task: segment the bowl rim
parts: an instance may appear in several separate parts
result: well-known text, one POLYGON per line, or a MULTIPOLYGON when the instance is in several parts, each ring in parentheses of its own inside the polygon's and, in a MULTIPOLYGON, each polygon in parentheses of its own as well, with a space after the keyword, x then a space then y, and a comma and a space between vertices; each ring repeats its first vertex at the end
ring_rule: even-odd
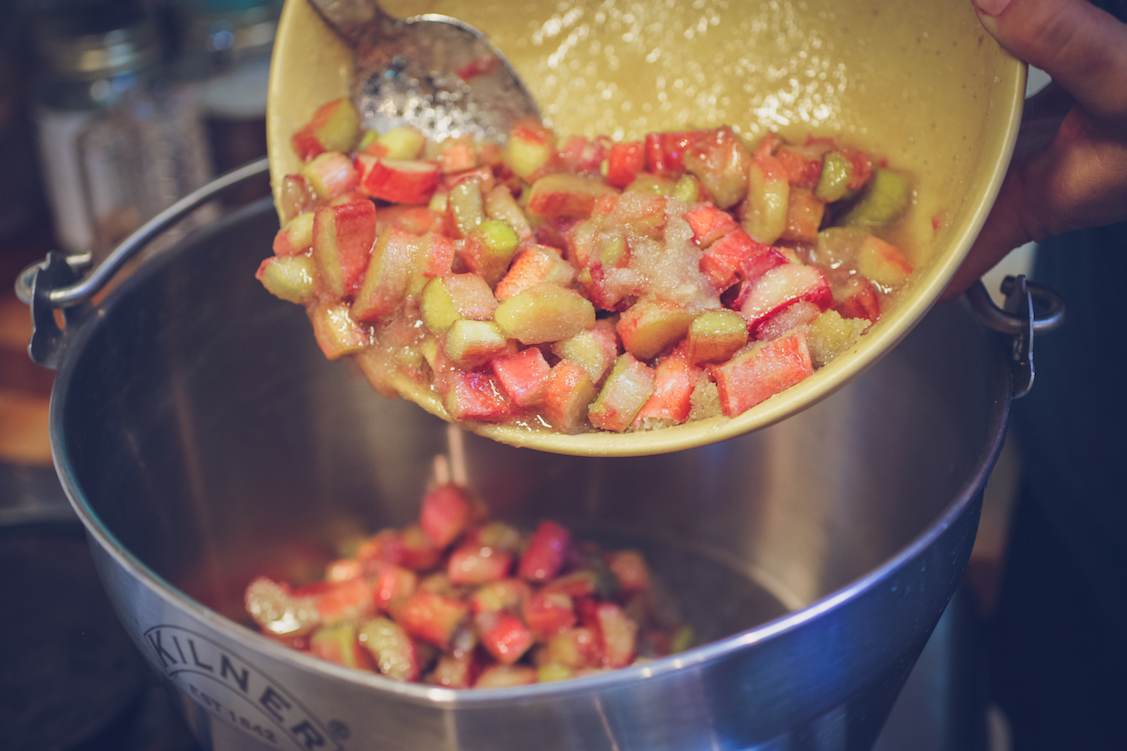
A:
MULTIPOLYGON (((857 599, 875 590, 940 537, 981 493, 1002 446, 1010 410, 1011 376, 1000 356, 990 366, 999 394, 994 397, 986 424, 984 452, 952 498, 927 527, 867 573, 803 607, 734 634, 652 662, 560 682, 509 688, 453 689, 393 681, 378 674, 342 667, 287 647, 207 607, 158 574, 122 544, 97 513, 79 483, 67 447, 65 417, 72 381, 93 337, 113 316, 113 310, 157 272, 174 261, 191 242, 161 253, 128 278, 76 326, 53 386, 49 412, 50 440, 55 469, 69 501, 87 531, 116 565, 168 605, 241 650, 239 656, 259 655, 329 679, 343 681, 366 691, 385 693, 419 704, 449 709, 492 706, 622 688, 641 680, 662 678, 693 667, 717 662, 727 655, 800 628, 844 602, 857 599)), ((265 200, 232 212, 192 238, 197 243, 252 214, 269 211, 265 200)))
MULTIPOLYGON (((909 334, 936 303, 969 252, 987 218, 1002 185, 1016 144, 1025 98, 1027 66, 999 47, 999 60, 989 107, 998 111, 990 116, 1005 126, 987 130, 987 138, 995 147, 989 159, 978 161, 987 178, 976 204, 943 244, 942 262, 928 266, 921 278, 915 279, 895 308, 867 332, 855 346, 807 378, 735 417, 714 417, 665 428, 620 434, 596 431, 578 434, 563 434, 507 425, 464 423, 464 429, 511 446, 567 455, 600 457, 643 456, 685 450, 731 438, 769 426, 821 401, 877 362, 909 334)), ((286 71, 293 69, 278 63, 286 39, 303 35, 333 35, 303 0, 287 0, 280 17, 268 88, 268 102, 285 98, 286 71)), ((394 385, 399 394, 437 417, 449 421, 443 404, 430 390, 403 378, 394 385)), ((271 181, 276 193, 289 156, 279 145, 281 123, 268 119, 271 181)))

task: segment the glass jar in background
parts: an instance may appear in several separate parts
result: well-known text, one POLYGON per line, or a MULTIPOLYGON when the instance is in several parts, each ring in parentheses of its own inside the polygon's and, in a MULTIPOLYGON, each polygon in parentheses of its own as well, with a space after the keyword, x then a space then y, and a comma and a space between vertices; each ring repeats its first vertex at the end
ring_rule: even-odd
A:
POLYGON ((39 152, 59 243, 67 252, 92 252, 98 259, 143 222, 185 194, 207 182, 212 173, 201 113, 194 89, 160 63, 160 46, 156 33, 144 12, 119 1, 109 0, 101 3, 84 3, 76 8, 38 14, 33 18, 41 72, 35 87, 35 113, 39 152))
POLYGON ((45 212, 34 151, 33 125, 29 115, 28 88, 25 84, 28 75, 26 50, 20 24, 16 22, 0 26, 0 164, 4 164, 6 173, 17 178, 0 181, 0 241, 16 236, 37 222, 45 212))
MULTIPOLYGON (((189 5, 193 13, 189 44, 184 46, 186 54, 203 55, 199 95, 216 172, 225 172, 266 154, 266 104, 270 58, 280 7, 276 0, 194 0, 189 5)), ((260 180, 245 183, 229 195, 228 200, 235 203, 244 203, 269 194, 269 179, 264 175, 260 180)))

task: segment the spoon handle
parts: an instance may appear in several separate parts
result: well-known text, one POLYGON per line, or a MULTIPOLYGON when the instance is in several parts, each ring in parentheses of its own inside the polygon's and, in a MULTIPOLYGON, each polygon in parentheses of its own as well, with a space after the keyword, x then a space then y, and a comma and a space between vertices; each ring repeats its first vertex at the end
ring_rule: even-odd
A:
POLYGON ((340 36, 354 47, 364 41, 370 42, 375 38, 391 33, 402 23, 384 11, 377 0, 307 0, 310 4, 333 29, 340 36))

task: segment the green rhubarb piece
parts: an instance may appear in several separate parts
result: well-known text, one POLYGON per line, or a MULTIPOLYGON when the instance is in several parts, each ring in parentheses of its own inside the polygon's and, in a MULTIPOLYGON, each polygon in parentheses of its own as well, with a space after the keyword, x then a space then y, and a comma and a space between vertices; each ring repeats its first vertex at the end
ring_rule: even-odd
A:
POLYGON ((830 151, 824 155, 819 179, 815 189, 815 196, 819 199, 826 202, 834 202, 845 198, 849 193, 849 182, 852 177, 853 168, 850 160, 843 153, 836 151, 830 151))
POLYGON ((864 192, 842 218, 840 224, 874 230, 885 227, 900 217, 908 207, 911 199, 911 182, 905 174, 888 169, 877 169, 864 192))

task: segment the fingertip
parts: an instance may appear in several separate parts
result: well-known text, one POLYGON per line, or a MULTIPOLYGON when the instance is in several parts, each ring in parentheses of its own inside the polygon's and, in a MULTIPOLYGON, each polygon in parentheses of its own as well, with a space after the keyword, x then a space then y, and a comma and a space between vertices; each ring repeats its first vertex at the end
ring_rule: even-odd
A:
POLYGON ((989 19, 999 15, 1007 8, 1012 0, 972 0, 972 4, 974 5, 980 16, 984 16, 989 19))

